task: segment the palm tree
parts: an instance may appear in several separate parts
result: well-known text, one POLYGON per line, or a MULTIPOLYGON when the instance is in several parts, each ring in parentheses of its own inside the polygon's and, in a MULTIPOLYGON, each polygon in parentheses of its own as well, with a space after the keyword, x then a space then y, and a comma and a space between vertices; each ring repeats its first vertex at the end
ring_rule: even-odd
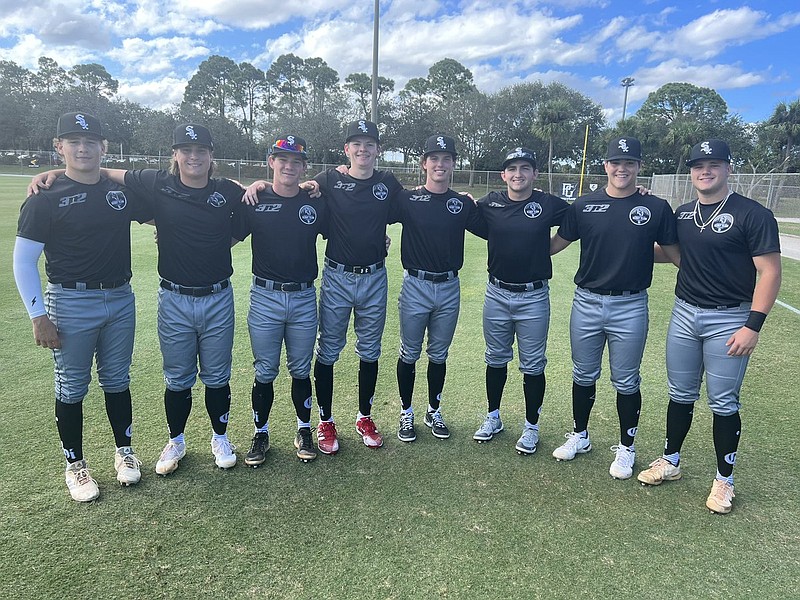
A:
POLYGON ((548 141, 549 150, 548 159, 548 175, 549 193, 553 193, 552 178, 552 166, 554 142, 554 138, 567 131, 572 127, 572 122, 574 115, 568 102, 561 99, 553 99, 542 105, 538 111, 532 130, 533 134, 542 139, 548 141))
POLYGON ((766 123, 766 128, 772 135, 776 142, 780 144, 784 160, 783 171, 788 170, 790 162, 800 136, 800 99, 788 104, 784 102, 780 102, 775 108, 773 113, 766 123))

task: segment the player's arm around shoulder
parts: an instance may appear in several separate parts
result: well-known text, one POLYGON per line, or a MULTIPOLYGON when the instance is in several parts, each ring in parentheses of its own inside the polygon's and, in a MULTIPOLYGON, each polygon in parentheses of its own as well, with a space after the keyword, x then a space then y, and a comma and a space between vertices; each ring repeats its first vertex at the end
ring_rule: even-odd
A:
POLYGON ((729 347, 728 356, 750 356, 758 343, 761 328, 778 295, 782 279, 782 271, 780 253, 772 252, 766 254, 752 257, 757 271, 757 280, 753 296, 750 315, 745 325, 734 333, 725 344, 729 347))
POLYGON ((53 169, 36 174, 32 179, 26 190, 26 195, 31 196, 36 195, 42 190, 49 189, 59 176, 64 175, 67 171, 64 169, 53 169))

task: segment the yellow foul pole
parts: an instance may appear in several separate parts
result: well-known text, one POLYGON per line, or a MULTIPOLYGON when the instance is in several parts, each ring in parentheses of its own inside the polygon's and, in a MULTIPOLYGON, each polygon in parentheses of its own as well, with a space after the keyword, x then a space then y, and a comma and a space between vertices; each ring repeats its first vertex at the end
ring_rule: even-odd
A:
POLYGON ((585 133, 585 137, 583 151, 583 155, 581 169, 581 174, 579 188, 579 196, 582 195, 582 189, 584 178, 585 170, 586 156, 588 140, 589 126, 587 122, 585 133))

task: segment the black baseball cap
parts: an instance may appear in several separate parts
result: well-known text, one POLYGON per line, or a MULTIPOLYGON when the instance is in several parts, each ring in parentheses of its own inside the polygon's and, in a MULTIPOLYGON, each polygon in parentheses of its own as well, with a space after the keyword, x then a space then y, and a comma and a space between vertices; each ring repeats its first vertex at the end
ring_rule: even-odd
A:
POLYGON ((364 136, 372 138, 377 142, 380 143, 378 128, 376 124, 370 121, 362 119, 349 123, 346 130, 346 138, 345 143, 349 142, 353 138, 359 136, 364 136))
POLYGON ((534 151, 523 147, 518 147, 508 152, 502 165, 502 170, 505 170, 510 163, 517 160, 528 161, 536 170, 536 159, 534 151))
POLYGON ((209 129, 202 125, 193 123, 189 123, 179 125, 174 129, 173 136, 173 148, 184 145, 195 144, 208 147, 213 151, 213 141, 209 129))
POLYGON ((455 140, 451 137, 440 135, 434 135, 427 138, 425 145, 425 149, 423 154, 423 158, 431 153, 438 152, 447 152, 453 155, 454 159, 457 155, 455 148, 455 140))
POLYGON ((270 150, 270 155, 282 154, 299 155, 303 160, 307 160, 306 142, 303 138, 293 135, 285 135, 276 139, 270 150))
POLYGON ((628 136, 615 137, 609 142, 607 152, 606 161, 619 160, 635 160, 641 162, 641 143, 638 139, 628 136))
POLYGON ((84 112, 72 112, 61 115, 58 120, 56 137, 60 138, 70 134, 78 134, 90 136, 94 136, 100 139, 106 139, 102 133, 100 121, 95 117, 84 112))
POLYGON ((732 161, 729 145, 724 141, 719 139, 710 139, 701 142, 692 147, 689 158, 685 164, 690 167, 697 161, 708 159, 722 160, 731 163, 732 161))

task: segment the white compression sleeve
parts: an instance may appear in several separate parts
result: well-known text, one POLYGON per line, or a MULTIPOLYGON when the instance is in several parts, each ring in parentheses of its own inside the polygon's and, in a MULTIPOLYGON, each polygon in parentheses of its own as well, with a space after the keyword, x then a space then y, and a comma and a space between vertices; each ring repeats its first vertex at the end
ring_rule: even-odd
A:
POLYGON ((16 284, 21 297, 31 319, 41 316, 46 314, 43 298, 41 280, 38 268, 38 261, 44 249, 44 243, 38 242, 17 236, 13 253, 13 268, 16 284))

